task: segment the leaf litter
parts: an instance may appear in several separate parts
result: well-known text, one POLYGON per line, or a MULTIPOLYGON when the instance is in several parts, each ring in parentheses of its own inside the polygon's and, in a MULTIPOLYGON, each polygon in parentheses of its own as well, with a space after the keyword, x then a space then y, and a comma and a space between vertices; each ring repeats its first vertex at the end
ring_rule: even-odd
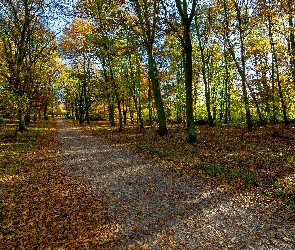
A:
POLYGON ((68 170, 65 168, 60 160, 60 149, 61 145, 55 139, 56 125, 38 142, 39 146, 34 151, 26 154, 23 159, 24 162, 32 162, 28 165, 24 164, 19 171, 11 176, 5 176, 1 178, 1 192, 0 249, 113 249, 113 245, 117 243, 120 239, 115 221, 110 218, 108 214, 108 202, 104 199, 93 194, 89 186, 86 182, 68 175, 68 170))
MULTIPOLYGON (((86 129, 99 136, 100 140, 59 119, 59 131, 55 125, 39 143, 39 147, 33 152, 25 156, 24 163, 30 157, 32 164, 25 164, 16 174, 1 179, 1 224, 0 243, 1 249, 223 249, 295 249, 295 224, 292 216, 282 216, 273 206, 273 200, 262 204, 251 198, 256 189, 249 187, 235 193, 236 187, 244 187, 244 184, 232 184, 235 188, 231 188, 221 179, 206 176, 206 167, 213 165, 215 160, 224 157, 226 162, 236 161, 237 150, 229 143, 228 150, 220 150, 218 142, 209 141, 214 130, 206 127, 205 132, 199 132, 199 144, 188 145, 180 139, 184 134, 184 130, 179 127, 174 127, 175 132, 166 137, 157 137, 155 128, 145 129, 141 135, 133 125, 122 134, 103 125, 86 129), (207 164, 202 168, 194 168, 203 161, 203 156, 207 164)), ((274 155, 273 141, 268 143, 269 149, 263 145, 261 151, 274 155)), ((235 139, 240 140, 240 135, 229 133, 235 139)), ((279 148, 276 155, 287 154, 279 148)), ((293 147, 292 143, 282 143, 287 147, 293 147)), ((287 175, 293 174, 291 169, 287 168, 287 175)), ((245 144, 247 135, 242 135, 245 144)), ((260 170, 254 167, 253 171, 260 170)))
MULTIPOLYGON (((225 178, 214 177, 206 175, 206 166, 210 171, 218 169, 214 164, 214 156, 217 152, 212 145, 218 147, 225 142, 201 142, 206 148, 197 144, 189 145, 180 139, 185 131, 178 126, 173 128, 176 132, 164 137, 158 137, 154 127, 145 129, 143 133, 139 133, 135 126, 130 126, 122 133, 104 123, 83 128, 92 132, 85 133, 73 123, 71 126, 60 119, 59 124, 62 129, 58 137, 65 146, 63 152, 68 168, 72 170, 72 175, 80 177, 88 181, 97 195, 106 197, 110 203, 109 216, 118 222, 118 230, 123 234, 123 241, 113 249, 241 249, 291 249, 295 247, 294 235, 295 231, 295 226, 292 214, 281 213, 275 200, 271 199, 264 202, 254 196, 260 192, 260 187, 250 182, 246 183, 247 178, 256 179, 251 171, 257 170, 244 167, 243 171, 235 172, 235 168, 224 166, 221 170, 231 174, 221 172, 226 177, 231 176, 233 180, 230 184, 225 178), (198 158, 203 154, 207 156, 207 165, 201 169, 194 167, 201 162, 198 158), (238 182, 232 177, 237 173, 238 182)), ((202 136, 209 136, 215 133, 215 128, 207 128, 202 136)), ((242 139, 242 146, 238 145, 238 151, 246 144, 248 140, 242 139)), ((241 140, 239 135, 232 134, 233 139, 241 140)), ((234 148, 229 153, 236 153, 234 148)), ((221 155, 230 154, 222 151, 221 155)))

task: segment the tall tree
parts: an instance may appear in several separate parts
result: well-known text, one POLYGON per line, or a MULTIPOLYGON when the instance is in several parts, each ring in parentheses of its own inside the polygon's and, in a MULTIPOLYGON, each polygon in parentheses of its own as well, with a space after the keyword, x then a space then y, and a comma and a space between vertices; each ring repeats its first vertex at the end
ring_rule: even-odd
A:
POLYGON ((192 53, 191 30, 191 26, 195 13, 197 1, 196 0, 192 0, 191 4, 191 8, 189 11, 189 5, 186 0, 180 1, 182 0, 175 0, 176 4, 181 20, 183 27, 183 34, 181 39, 181 43, 183 47, 184 51, 185 60, 184 67, 185 78, 186 100, 186 112, 187 134, 187 142, 192 143, 196 141, 196 135, 194 119, 193 104, 193 93, 192 82, 193 76, 192 57, 192 53))
POLYGON ((253 124, 251 118, 250 106, 247 88, 246 62, 246 53, 245 42, 246 36, 249 31, 247 28, 249 24, 248 19, 248 8, 247 3, 244 5, 240 5, 238 1, 234 0, 232 2, 233 11, 235 12, 236 25, 235 25, 238 33, 237 38, 239 42, 239 52, 235 51, 235 49, 232 43, 229 30, 231 29, 229 15, 229 6, 227 0, 223 0, 224 13, 225 17, 226 35, 226 39, 228 47, 234 61, 239 74, 241 78, 242 90, 244 104, 246 115, 246 119, 248 131, 252 131, 253 124), (240 61, 237 57, 238 53, 240 56, 240 61))
POLYGON ((208 122, 210 126, 213 126, 213 119, 211 113, 211 101, 210 84, 209 71, 209 64, 210 58, 212 55, 208 49, 206 54, 206 44, 208 48, 209 33, 210 33, 208 26, 209 26, 211 21, 210 14, 210 8, 205 8, 204 12, 207 12, 208 16, 208 20, 206 20, 204 16, 201 12, 202 10, 199 9, 195 19, 195 28, 200 52, 201 56, 201 66, 202 76, 205 88, 205 98, 206 106, 208 117, 208 122), (201 26, 203 26, 203 33, 205 34, 201 34, 201 26))
POLYGON ((158 135, 167 135, 166 117, 162 97, 160 84, 158 76, 158 70, 157 65, 154 54, 154 48, 155 38, 156 32, 158 28, 159 10, 160 6, 158 1, 146 0, 133 0, 132 3, 134 7, 135 13, 138 19, 138 24, 140 27, 141 34, 147 54, 148 59, 149 73, 149 77, 151 81, 154 98, 156 104, 157 114, 159 124, 158 135))
POLYGON ((50 32, 44 21, 44 16, 45 12, 44 5, 45 3, 41 0, 36 1, 30 0, 9 0, 0 2, 1 15, 0 16, 0 27, 1 33, 0 38, 4 48, 3 55, 3 59, 9 73, 6 79, 8 83, 7 87, 18 97, 17 104, 18 108, 19 130, 25 130, 24 112, 26 108, 24 100, 28 99, 32 88, 37 88, 35 84, 33 84, 34 77, 33 76, 36 65, 42 60, 44 63, 45 58, 50 58, 52 50, 50 48, 54 47, 52 43, 54 39, 53 33, 50 32))
POLYGON ((75 70, 75 78, 79 79, 80 86, 79 99, 79 122, 82 123, 85 117, 88 124, 90 123, 89 116, 90 103, 89 100, 90 96, 89 89, 89 85, 93 54, 93 49, 90 42, 88 40, 88 36, 94 33, 94 28, 92 24, 88 21, 76 18, 73 22, 68 30, 65 31, 62 40, 61 46, 63 50, 63 54, 69 59, 71 59, 71 63, 75 70))

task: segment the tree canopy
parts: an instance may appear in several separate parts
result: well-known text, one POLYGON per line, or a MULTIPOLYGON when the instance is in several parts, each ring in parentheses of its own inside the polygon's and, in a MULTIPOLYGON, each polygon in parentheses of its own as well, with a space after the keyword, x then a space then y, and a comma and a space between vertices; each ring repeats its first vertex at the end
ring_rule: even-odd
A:
POLYGON ((19 129, 24 129, 24 117, 43 110, 44 116, 49 112, 54 113, 61 100, 65 116, 79 119, 80 123, 96 118, 108 119, 111 126, 118 126, 121 131, 128 122, 132 123, 137 122, 140 129, 157 122, 159 135, 167 135, 167 122, 185 123, 187 127, 187 142, 196 142, 195 124, 205 123, 211 126, 221 123, 237 122, 244 123, 250 132, 253 125, 280 122, 288 123, 294 121, 295 55, 294 26, 294 3, 290 1, 259 0, 242 2, 235 0, 189 1, 119 0, 115 1, 103 0, 81 0, 74 3, 71 9, 66 2, 56 3, 40 0, 11 0, 1 1, 0 32, 1 73, 0 79, 1 116, 18 114, 19 129), (66 25, 61 28, 51 23, 66 25), (57 97, 60 93, 64 94, 62 98, 57 97))

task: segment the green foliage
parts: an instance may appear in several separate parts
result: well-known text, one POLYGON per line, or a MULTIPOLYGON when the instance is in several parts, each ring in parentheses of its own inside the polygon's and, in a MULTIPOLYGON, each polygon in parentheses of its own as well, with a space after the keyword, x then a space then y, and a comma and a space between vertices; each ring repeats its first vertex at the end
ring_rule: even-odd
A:
POLYGON ((276 195, 283 200, 283 205, 288 207, 294 211, 295 211, 295 184, 293 183, 282 183, 278 181, 274 184, 276 195))
POLYGON ((18 171, 22 164, 21 155, 34 147, 36 142, 44 132, 46 130, 51 126, 51 120, 42 120, 35 124, 31 124, 28 131, 24 132, 18 134, 17 138, 14 137, 14 132, 15 126, 9 126, 5 129, 1 129, 0 134, 1 143, 0 148, 0 176, 5 175, 10 175, 13 173, 18 171))
POLYGON ((229 183, 232 182, 240 181, 241 180, 247 185, 261 186, 263 183, 263 179, 259 178, 256 172, 247 170, 245 169, 235 169, 230 167, 226 167, 214 164, 211 164, 204 162, 196 165, 195 166, 196 169, 200 169, 204 170, 207 174, 221 178, 227 179, 229 183))
POLYGON ((99 113, 95 113, 97 114, 93 114, 89 116, 89 119, 92 121, 102 121, 106 119, 99 113))
POLYGON ((295 168, 295 157, 293 154, 292 156, 286 157, 286 161, 294 168, 295 168))

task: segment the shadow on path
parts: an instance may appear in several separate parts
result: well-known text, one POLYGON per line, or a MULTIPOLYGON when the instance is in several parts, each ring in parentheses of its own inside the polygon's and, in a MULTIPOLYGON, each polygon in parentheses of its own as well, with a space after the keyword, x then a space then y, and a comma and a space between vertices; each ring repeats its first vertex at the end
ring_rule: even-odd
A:
POLYGON ((250 204, 233 202, 227 195, 216 190, 211 190, 201 186, 184 175, 178 176, 144 159, 128 150, 113 147, 72 125, 63 119, 57 119, 58 129, 57 139, 63 144, 62 154, 68 168, 72 169, 72 174, 89 180, 95 193, 101 196, 107 197, 110 201, 109 214, 119 222, 119 229, 125 237, 124 243, 117 249, 251 249, 295 249, 295 223, 288 221, 279 221, 267 220, 253 211, 260 205, 254 203, 250 204))

